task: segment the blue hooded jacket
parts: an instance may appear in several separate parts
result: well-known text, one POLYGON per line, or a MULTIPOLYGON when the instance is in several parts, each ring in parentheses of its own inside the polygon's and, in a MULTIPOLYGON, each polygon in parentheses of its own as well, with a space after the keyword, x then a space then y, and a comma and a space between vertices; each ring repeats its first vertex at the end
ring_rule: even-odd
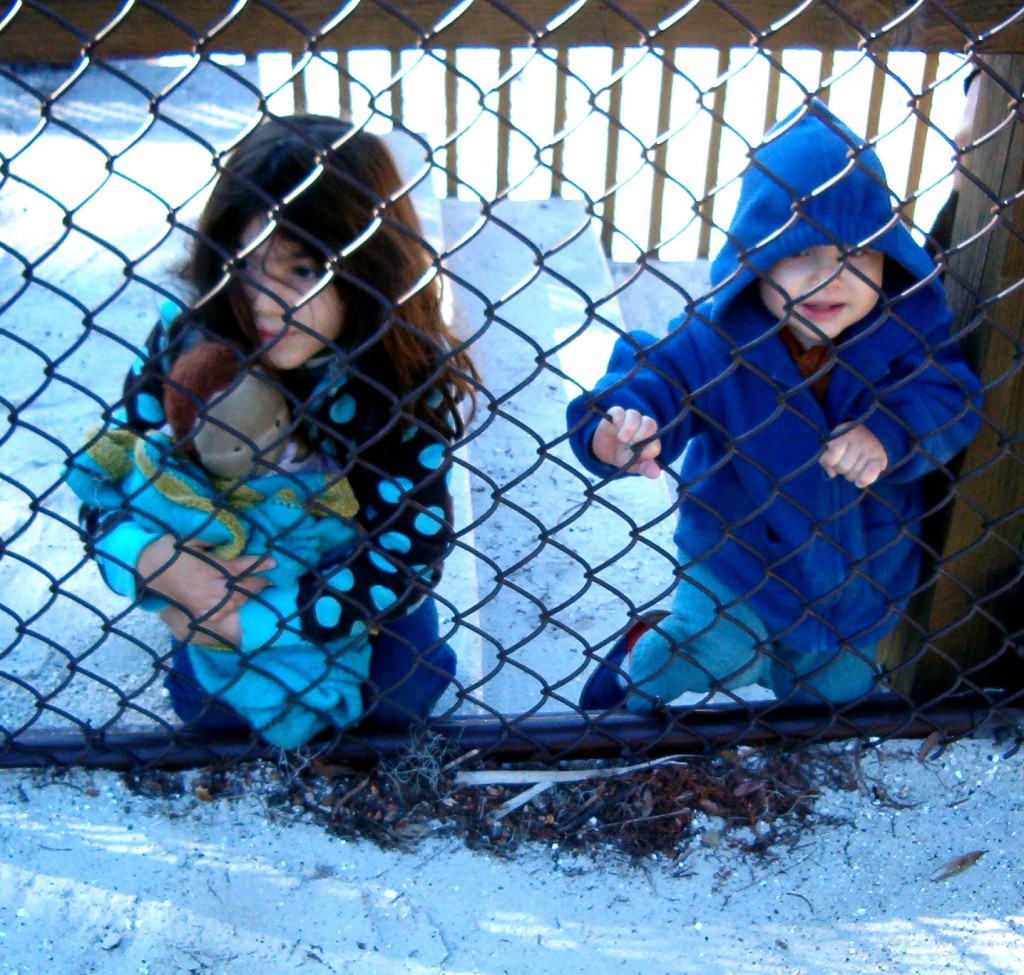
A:
POLYGON ((594 390, 569 403, 568 420, 572 448, 586 469, 604 478, 618 473, 595 458, 590 447, 602 411, 616 405, 652 416, 658 422, 663 464, 680 463, 677 545, 748 602, 778 643, 808 652, 834 652, 842 644, 868 649, 896 624, 899 608, 917 584, 920 560, 919 529, 924 507, 922 475, 947 463, 971 440, 980 422, 979 386, 951 334, 951 317, 936 266, 903 225, 876 153, 819 102, 811 102, 777 125, 752 154, 725 244, 712 264, 710 296, 673 323, 666 339, 635 331, 617 340, 607 373, 594 390), (849 327, 829 349, 831 377, 823 403, 818 400, 780 338, 781 323, 764 308, 756 284, 777 261, 818 245, 870 248, 886 255, 883 294, 867 317, 849 327), (862 489, 840 477, 829 480, 818 462, 831 434, 842 424, 863 424, 883 443, 889 466, 872 486, 862 489))

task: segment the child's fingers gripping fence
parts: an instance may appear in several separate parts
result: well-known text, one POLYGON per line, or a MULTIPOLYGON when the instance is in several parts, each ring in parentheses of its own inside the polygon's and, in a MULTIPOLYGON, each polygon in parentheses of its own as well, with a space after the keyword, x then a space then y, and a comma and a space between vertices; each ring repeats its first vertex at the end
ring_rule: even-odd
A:
POLYGON ((1024 153, 1016 107, 1024 82, 1024 35, 1012 4, 924 3, 897 10, 833 4, 357 4, 342 11, 315 4, 190 5, 188 15, 144 5, 118 15, 98 5, 16 7, 0 26, 2 301, 5 425, 0 444, 0 753, 6 763, 186 764, 311 744, 362 762, 399 747, 425 721, 459 750, 516 759, 719 751, 744 743, 963 733, 990 719, 1016 730, 1021 622, 1020 321, 1015 298, 1024 268, 1016 211, 1024 153), (164 413, 169 388, 185 408, 164 413))

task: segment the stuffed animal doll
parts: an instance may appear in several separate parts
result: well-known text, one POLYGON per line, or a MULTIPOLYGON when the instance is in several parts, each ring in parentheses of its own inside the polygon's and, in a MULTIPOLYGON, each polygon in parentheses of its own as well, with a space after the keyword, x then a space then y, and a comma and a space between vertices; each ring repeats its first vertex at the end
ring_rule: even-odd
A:
MULTIPOLYGON (((359 533, 353 521, 359 507, 347 481, 334 472, 304 470, 294 456, 302 451, 288 436, 290 417, 282 391, 258 368, 243 369, 240 354, 230 346, 207 341, 179 357, 164 393, 164 410, 172 433, 138 435, 121 429, 93 436, 69 465, 68 482, 82 500, 106 510, 128 512, 134 523, 155 536, 171 533, 182 543, 205 542, 218 559, 269 553, 277 566, 262 573, 271 583, 239 608, 241 639, 238 647, 209 648, 191 642, 186 649, 199 684, 253 725, 272 744, 294 748, 327 726, 345 727, 362 716, 361 686, 368 676, 370 649, 364 623, 354 620, 348 639, 315 646, 300 635, 297 581, 327 553, 354 547, 359 533)), ((144 609, 161 610, 167 603, 151 594, 138 601, 144 609)), ((96 545, 98 559, 116 559, 116 552, 104 553, 102 538, 96 545)))

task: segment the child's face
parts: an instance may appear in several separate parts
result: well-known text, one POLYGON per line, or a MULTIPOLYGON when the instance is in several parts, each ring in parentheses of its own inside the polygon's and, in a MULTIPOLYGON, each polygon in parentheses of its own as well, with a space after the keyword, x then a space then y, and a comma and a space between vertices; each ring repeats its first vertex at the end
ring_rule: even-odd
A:
POLYGON ((847 328, 865 317, 877 303, 882 282, 884 257, 880 252, 869 250, 847 252, 844 258, 838 246, 822 245, 809 248, 801 253, 781 260, 771 267, 759 286, 761 300, 772 314, 789 325, 804 348, 824 344, 826 338, 834 340, 847 328))
MULTIPOLYGON (((298 244, 281 234, 273 234, 246 256, 243 274, 245 292, 252 304, 253 319, 264 362, 280 370, 289 370, 299 367, 338 339, 344 326, 345 306, 335 285, 328 279, 325 267, 298 244)), ((242 234, 241 245, 245 248, 260 236, 265 226, 262 220, 253 220, 242 234)))

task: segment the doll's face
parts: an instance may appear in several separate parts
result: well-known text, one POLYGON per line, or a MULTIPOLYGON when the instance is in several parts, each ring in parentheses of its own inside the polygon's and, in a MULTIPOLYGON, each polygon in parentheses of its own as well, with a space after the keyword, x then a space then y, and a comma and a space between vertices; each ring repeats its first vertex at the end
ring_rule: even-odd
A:
POLYGON ((243 249, 260 240, 257 246, 246 255, 242 273, 245 291, 252 305, 253 318, 264 362, 280 370, 299 368, 312 357, 325 351, 338 339, 344 326, 345 306, 327 268, 300 245, 282 234, 274 233, 264 239, 265 221, 253 220, 242 234, 241 244, 243 249))
POLYGON ((290 417, 284 398, 275 385, 256 372, 246 376, 227 392, 216 395, 201 413, 193 435, 194 446, 205 469, 217 477, 238 480, 273 472, 287 441, 290 417))
POLYGON ((884 256, 878 251, 864 250, 843 253, 837 246, 823 245, 809 248, 801 253, 781 260, 771 267, 759 284, 761 300, 775 317, 789 325, 804 348, 824 344, 826 339, 835 340, 843 331, 869 314, 878 301, 883 277, 884 256))

